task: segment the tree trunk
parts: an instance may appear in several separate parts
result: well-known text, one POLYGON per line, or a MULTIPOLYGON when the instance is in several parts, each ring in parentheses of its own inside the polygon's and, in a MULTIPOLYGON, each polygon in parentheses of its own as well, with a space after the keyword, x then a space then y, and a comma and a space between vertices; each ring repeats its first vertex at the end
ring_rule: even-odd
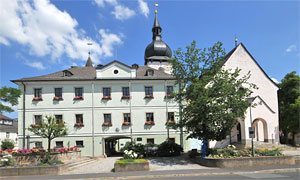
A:
POLYGON ((295 145, 295 133, 292 133, 292 145, 295 145))
POLYGON ((51 141, 50 137, 49 139, 48 137, 48 153, 50 153, 51 141))

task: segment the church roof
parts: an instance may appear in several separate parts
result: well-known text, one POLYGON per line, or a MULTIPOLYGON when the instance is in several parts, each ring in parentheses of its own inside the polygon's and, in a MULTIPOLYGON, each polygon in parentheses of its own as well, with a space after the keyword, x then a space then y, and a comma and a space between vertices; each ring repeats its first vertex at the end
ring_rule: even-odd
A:
POLYGON ((223 64, 224 65, 230 58, 239 46, 241 46, 244 50, 245 48, 245 50, 251 58, 260 69, 269 80, 277 87, 278 87, 278 83, 277 85, 266 73, 258 63, 253 56, 252 56, 244 45, 243 43, 240 43, 227 54, 225 56, 223 64))
POLYGON ((162 29, 160 26, 159 21, 158 23, 157 13, 155 13, 155 15, 154 24, 152 29, 153 35, 152 42, 146 47, 145 51, 144 60, 145 58, 145 63, 146 65, 148 61, 166 61, 171 59, 172 53, 171 49, 170 48, 161 38, 161 33, 162 29))

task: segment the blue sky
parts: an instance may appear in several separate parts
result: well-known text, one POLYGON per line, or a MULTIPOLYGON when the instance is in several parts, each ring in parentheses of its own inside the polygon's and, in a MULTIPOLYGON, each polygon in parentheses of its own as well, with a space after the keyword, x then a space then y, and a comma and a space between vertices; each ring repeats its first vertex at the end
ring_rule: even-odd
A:
MULTIPOLYGON (((72 65, 83 66, 91 49, 93 64, 105 64, 116 59, 130 65, 136 63, 144 65, 144 51, 146 47, 152 40, 152 34, 151 30, 154 19, 154 2, 159 3, 158 16, 162 31, 162 38, 173 50, 190 44, 192 40, 196 40, 198 47, 202 48, 211 46, 218 41, 222 41, 227 53, 234 47, 235 34, 240 42, 242 42, 268 75, 275 80, 279 81, 288 73, 292 71, 299 73, 299 60, 300 56, 299 43, 299 1, 236 1, 169 0, 165 1, 130 0, 74 0, 50 1, 44 0, 28 1, 0 0, 0 10, 3 15, 0 16, 0 56, 1 62, 0 66, 1 86, 18 87, 9 80, 42 75, 66 69, 72 65), (87 42, 92 42, 93 46, 88 46, 87 42)), ((16 113, 6 114, 11 117, 17 117, 16 113)))

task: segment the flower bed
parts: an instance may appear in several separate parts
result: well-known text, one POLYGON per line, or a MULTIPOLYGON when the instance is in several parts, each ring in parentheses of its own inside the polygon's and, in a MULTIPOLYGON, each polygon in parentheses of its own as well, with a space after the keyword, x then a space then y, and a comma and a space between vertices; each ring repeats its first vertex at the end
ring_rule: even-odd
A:
POLYGON ((73 101, 74 100, 83 100, 83 96, 78 96, 74 97, 73 101))
POLYGON ((235 146, 230 145, 226 148, 222 149, 210 149, 208 157, 206 158, 191 156, 190 157, 198 164, 210 167, 232 168, 255 167, 261 166, 278 165, 291 165, 295 164, 295 160, 293 156, 283 156, 280 149, 276 148, 277 149, 255 149, 255 157, 252 157, 252 153, 251 148, 248 148, 240 150, 235 149, 235 146))
POLYGON ((130 122, 123 122, 122 125, 125 126, 132 125, 132 123, 130 122))
POLYGON ((112 126, 112 123, 109 123, 105 122, 101 125, 104 126, 112 126))
POLYGON ((64 99, 60 96, 61 97, 55 96, 54 96, 53 100, 59 101, 64 99))
POLYGON ((43 100, 41 96, 39 97, 35 97, 34 96, 33 101, 42 101, 43 100))
POLYGON ((148 99, 153 99, 155 97, 152 95, 147 95, 143 98, 148 99))
POLYGON ((75 122, 74 127, 84 127, 84 124, 82 123, 76 123, 75 122))
POLYGON ((104 96, 103 95, 102 100, 111 100, 112 99, 111 96, 104 96))
MULTIPOLYGON (((209 151, 211 151, 208 156, 210 158, 229 158, 246 157, 251 157, 252 155, 252 153, 251 148, 246 148, 241 150, 237 150, 234 145, 229 145, 228 147, 221 149, 214 149, 209 151)), ((281 156, 282 154, 280 149, 278 148, 274 148, 276 149, 255 149, 255 157, 262 156, 281 156)))
POLYGON ((165 97, 165 98, 169 99, 170 97, 170 99, 174 97, 170 94, 166 94, 165 97))
POLYGON ((130 96, 122 96, 121 99, 130 99, 132 97, 130 96))
POLYGON ((155 122, 153 121, 147 121, 146 120, 145 125, 155 125, 155 122))
POLYGON ((44 126, 41 124, 31 124, 30 127, 34 128, 38 128, 44 126))
MULTIPOLYGON (((30 164, 40 163, 43 158, 46 154, 46 150, 44 149, 29 149, 31 150, 25 149, 8 149, 4 151, 0 150, 0 158, 2 163, 3 161, 2 165, 6 165, 4 163, 5 160, 1 160, 4 159, 10 159, 10 165, 15 166, 13 165, 30 164), (9 155, 9 158, 5 157, 9 155)), ((50 151, 50 160, 61 161, 66 162, 75 160, 80 158, 81 156, 81 150, 75 147, 71 147, 69 148, 51 148, 50 151)))

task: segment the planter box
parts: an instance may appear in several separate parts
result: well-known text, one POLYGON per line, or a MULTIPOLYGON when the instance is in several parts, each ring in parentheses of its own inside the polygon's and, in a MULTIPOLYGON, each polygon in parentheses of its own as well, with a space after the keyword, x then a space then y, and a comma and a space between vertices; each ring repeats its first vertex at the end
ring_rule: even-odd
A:
POLYGON ((65 165, 55 165, 57 166, 41 167, 37 167, 39 166, 34 167, 30 167, 12 168, 0 168, 0 172, 1 176, 26 176, 45 175, 57 175, 60 173, 64 172, 65 168, 66 169, 65 165))
POLYGON ((137 162, 139 163, 135 162, 121 163, 115 163, 114 166, 114 170, 115 172, 119 172, 136 171, 149 171, 149 161, 145 162, 137 162))
POLYGON ((257 167, 262 166, 283 165, 294 165, 295 161, 294 156, 264 156, 266 157, 260 156, 262 157, 249 157, 221 159, 206 158, 196 157, 194 159, 195 162, 201 165, 210 167, 231 168, 240 168, 257 167))
MULTIPOLYGON (((71 161, 75 161, 81 158, 81 152, 79 151, 75 151, 77 152, 58 153, 51 153, 50 159, 53 160, 59 160, 65 162, 63 163, 67 163, 71 161)), ((27 164, 40 163, 41 159, 41 155, 24 155, 20 154, 22 155, 13 155, 12 158, 16 163, 17 164, 27 164)))

